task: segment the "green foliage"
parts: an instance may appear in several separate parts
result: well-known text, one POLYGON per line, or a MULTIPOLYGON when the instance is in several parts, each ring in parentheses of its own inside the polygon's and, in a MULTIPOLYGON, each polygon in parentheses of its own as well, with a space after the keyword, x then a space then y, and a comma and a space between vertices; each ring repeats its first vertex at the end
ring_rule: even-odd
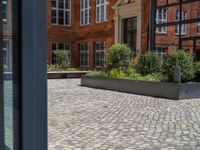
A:
POLYGON ((97 77, 108 77, 108 76, 105 72, 101 71, 93 71, 87 74, 88 76, 97 77))
POLYGON ((105 66, 108 71, 112 70, 114 68, 121 68, 122 70, 126 70, 129 66, 131 62, 132 57, 132 53, 130 48, 126 45, 122 44, 115 44, 117 45, 113 45, 109 50, 107 61, 105 66))
POLYGON ((197 62, 196 64, 196 68, 199 73, 200 71, 200 62, 197 62))
POLYGON ((146 81, 155 81, 159 82, 162 81, 163 78, 161 73, 152 73, 154 74, 150 74, 142 77, 144 78, 141 80, 146 81))
POLYGON ((48 72, 52 72, 65 71, 80 71, 80 69, 74 68, 61 69, 58 65, 47 65, 48 72))
POLYGON ((126 78, 126 75, 124 71, 120 68, 113 68, 109 73, 109 77, 114 78, 118 78, 123 79, 121 78, 126 78))
POLYGON ((127 72, 129 72, 128 78, 132 80, 136 80, 147 81, 161 81, 162 79, 162 74, 160 73, 155 73, 142 76, 142 75, 135 70, 133 69, 131 69, 127 72))
POLYGON ((57 50, 53 52, 55 56, 56 60, 56 65, 60 67, 58 68, 65 69, 66 69, 70 67, 70 56, 68 51, 66 50, 57 50))
POLYGON ((61 69, 55 65, 47 65, 48 72, 52 72, 61 71, 61 69))
POLYGON ((159 56, 154 54, 155 53, 148 51, 150 52, 148 52, 140 57, 137 68, 138 72, 142 74, 142 75, 146 75, 156 73, 160 71, 161 66, 161 62, 159 56))
POLYGON ((128 78, 132 80, 142 80, 142 75, 135 70, 133 69, 129 69, 128 72, 128 78))
POLYGON ((163 64, 163 75, 165 80, 170 82, 173 81, 174 75, 174 67, 175 65, 179 65, 181 67, 182 77, 182 82, 185 82, 193 79, 194 78, 197 71, 197 66, 195 62, 194 61, 193 57, 187 52, 181 50, 177 50, 171 55, 167 57, 163 64))

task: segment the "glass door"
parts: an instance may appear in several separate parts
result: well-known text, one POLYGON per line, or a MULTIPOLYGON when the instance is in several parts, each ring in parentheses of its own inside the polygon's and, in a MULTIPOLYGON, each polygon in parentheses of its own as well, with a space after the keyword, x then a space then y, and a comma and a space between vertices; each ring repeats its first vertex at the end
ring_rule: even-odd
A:
POLYGON ((133 17, 133 18, 124 19, 124 31, 123 36, 124 34, 123 42, 129 46, 131 48, 133 49, 131 50, 136 50, 137 36, 137 17, 133 17))
POLYGON ((1 33, 2 35, 0 41, 1 39, 1 71, 2 69, 1 76, 2 76, 1 80, 1 87, 2 91, 1 102, 2 106, 1 108, 1 112, 3 119, 3 123, 2 125, 3 127, 1 135, 3 138, 1 139, 5 142, 3 144, 5 150, 18 150, 19 136, 19 104, 18 100, 19 96, 18 79, 18 63, 19 65, 18 58, 18 21, 17 23, 18 17, 17 0, 1 0, 1 28, 2 32, 1 33))

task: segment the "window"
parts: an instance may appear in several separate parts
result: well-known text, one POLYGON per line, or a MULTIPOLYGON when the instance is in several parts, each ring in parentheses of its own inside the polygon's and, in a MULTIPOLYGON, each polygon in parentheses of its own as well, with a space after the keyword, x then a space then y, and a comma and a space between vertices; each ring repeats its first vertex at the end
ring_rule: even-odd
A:
POLYGON ((105 58, 106 47, 106 43, 104 42, 99 42, 95 43, 95 54, 96 52, 95 57, 96 67, 103 67, 104 66, 105 58))
POLYGON ((89 44, 87 43, 82 43, 79 45, 80 51, 80 67, 88 67, 89 63, 89 44))
MULTIPOLYGON (((167 21, 167 10, 165 9, 158 9, 156 12, 156 22, 157 24, 166 23, 167 21)), ((156 31, 158 33, 167 33, 167 27, 159 27, 161 28, 157 28, 156 31)))
POLYGON ((71 0, 51 0, 51 4, 52 10, 51 15, 52 13, 52 22, 53 24, 62 25, 70 26, 71 24, 71 0))
POLYGON ((96 22, 98 23, 103 22, 108 20, 108 0, 96 0, 96 22))
POLYGON ((81 0, 80 6, 81 4, 80 8, 81 6, 81 13, 80 11, 81 17, 80 19, 81 25, 86 25, 91 23, 91 1, 89 0, 81 0))
POLYGON ((7 0, 2 0, 2 13, 3 21, 7 21, 7 0))
POLYGON ((165 47, 156 47, 154 53, 159 56, 160 56, 161 60, 163 60, 167 55, 167 49, 169 48, 165 47))
MULTIPOLYGON (((183 24, 181 28, 181 34, 184 35, 186 34, 186 24, 183 24)), ((182 20, 186 20, 187 16, 187 12, 186 11, 182 11, 182 20)), ((179 21, 180 20, 180 16, 179 15, 180 11, 178 10, 176 10, 176 21, 179 21)), ((180 25, 176 26, 175 33, 175 34, 179 34, 179 26, 180 25)))
POLYGON ((53 43, 52 46, 52 64, 55 64, 56 62, 56 58, 53 52, 56 50, 68 50, 69 51, 69 55, 70 61, 71 63, 71 45, 68 43, 53 43))
MULTIPOLYGON (((200 34, 200 22, 198 23, 197 24, 197 33, 200 34)), ((198 12, 197 17, 200 18, 200 12, 198 12)))
POLYGON ((3 43, 3 61, 4 67, 8 68, 9 66, 8 67, 9 63, 9 58, 8 60, 9 56, 8 53, 9 55, 9 41, 8 40, 4 40, 3 43))

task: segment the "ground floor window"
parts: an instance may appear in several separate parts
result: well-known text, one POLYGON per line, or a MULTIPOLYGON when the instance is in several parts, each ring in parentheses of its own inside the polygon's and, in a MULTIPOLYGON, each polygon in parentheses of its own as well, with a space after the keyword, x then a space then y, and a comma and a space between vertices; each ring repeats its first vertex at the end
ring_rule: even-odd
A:
POLYGON ((68 43, 53 43, 52 46, 52 64, 55 64, 56 62, 56 58, 53 52, 56 50, 65 50, 69 51, 69 56, 70 54, 69 59, 70 57, 70 63, 71 61, 71 45, 68 43))
POLYGON ((166 47, 156 47, 154 52, 155 52, 156 55, 157 53, 158 57, 159 55, 162 61, 167 55, 167 52, 168 48, 166 47))
POLYGON ((88 67, 89 63, 89 44, 87 43, 81 43, 80 45, 79 43, 80 57, 80 67, 88 67))
POLYGON ((106 46, 106 42, 96 42, 95 45, 95 59, 96 67, 103 67, 104 66, 105 58, 106 46))
POLYGON ((9 68, 9 41, 7 40, 3 40, 3 62, 5 70, 7 68, 9 68))

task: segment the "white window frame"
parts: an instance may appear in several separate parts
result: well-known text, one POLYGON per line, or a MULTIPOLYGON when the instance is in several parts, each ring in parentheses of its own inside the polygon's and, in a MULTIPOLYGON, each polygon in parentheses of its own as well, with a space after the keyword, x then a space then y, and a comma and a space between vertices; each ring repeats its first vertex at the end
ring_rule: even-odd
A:
POLYGON ((88 25, 91 23, 91 0, 80 0, 80 24, 81 26, 88 25), (87 5, 86 7, 86 3, 87 1, 87 5))
MULTIPOLYGON (((6 18, 3 18, 3 22, 7 22, 7 18, 8 8, 8 1, 6 0, 2 0, 2 5, 7 5, 6 6, 6 9, 4 13, 6 14, 6 18)), ((2 7, 3 7, 4 6, 2 6, 2 7)), ((2 10, 3 10, 3 9, 2 8, 2 10)))
POLYGON ((72 14, 71 10, 72 6, 71 0, 63 0, 64 2, 64 8, 63 9, 59 8, 59 0, 56 0, 56 7, 52 7, 51 5, 51 23, 54 25, 60 25, 67 26, 71 26, 71 14, 72 16, 71 12, 72 14), (63 24, 59 24, 59 10, 62 10, 64 14, 63 24), (56 11, 56 23, 53 23, 52 20, 52 12, 53 10, 56 11), (66 13, 67 11, 69 14, 69 21, 68 19, 69 23, 70 24, 66 24, 66 18, 67 20, 66 13), (68 6, 71 8, 66 8, 66 1, 69 1, 70 5, 68 6))
POLYGON ((155 54, 159 56, 160 56, 161 60, 162 60, 167 56, 167 52, 168 48, 166 47, 156 47, 154 51, 155 54), (165 52, 162 51, 165 50, 165 52))
MULTIPOLYGON (((181 35, 186 35, 187 33, 187 28, 186 24, 182 24, 181 31, 181 35)), ((187 18, 187 11, 183 10, 182 11, 182 20, 186 20, 187 18)), ((179 14, 180 10, 178 8, 176 11, 176 21, 179 21, 180 19, 180 15, 179 17, 180 12, 179 14)), ((178 35, 179 33, 179 25, 178 25, 174 28, 177 28, 175 30, 175 34, 178 35)))
MULTIPOLYGON (((167 9, 157 9, 156 12, 156 23, 159 24, 163 23, 167 23, 168 13, 167 9), (159 17, 161 14, 161 18, 159 17)), ((167 27, 159 27, 161 28, 156 28, 156 33, 167 33, 167 27)))
POLYGON ((80 43, 79 45, 80 55, 80 67, 89 67, 89 47, 90 49, 89 43, 80 43), (82 65, 82 56, 81 58, 82 55, 86 55, 87 53, 87 58, 83 60, 83 62, 85 63, 83 64, 82 65), (81 45, 84 45, 84 49, 81 49, 81 45), (87 45, 87 50, 85 46, 87 45), (87 60, 87 65, 86 62, 84 62, 85 61, 87 60))
POLYGON ((99 68, 105 67, 102 65, 105 63, 106 55, 106 42, 105 41, 103 42, 96 42, 95 45, 95 65, 98 69, 99 68), (101 57, 102 51, 104 56, 103 60, 101 60, 100 61, 101 57), (98 64, 101 64, 101 61, 103 61, 103 64, 101 65, 97 65, 97 61, 99 61, 98 64), (99 44, 100 45, 99 49, 97 49, 97 44, 99 44), (97 56, 98 52, 100 55, 98 56, 100 56, 97 60, 97 56), (102 43, 103 45, 103 49, 101 49, 101 45, 102 43))
MULTIPOLYGON (((65 50, 69 51, 70 58, 69 56, 70 62, 70 66, 71 64, 72 59, 71 56, 71 52, 72 54, 71 49, 71 44, 70 43, 60 42, 53 42, 52 45, 52 55, 53 53, 53 51, 58 50, 65 50), (64 48, 65 49, 59 49, 59 44, 63 44, 64 48), (56 45, 56 49, 53 49, 53 45, 55 44, 56 45), (66 49, 66 45, 70 46, 69 47, 69 49, 66 49)), ((54 60, 53 59, 53 55, 52 57, 52 63, 54 60)))
POLYGON ((3 63, 5 68, 7 66, 8 69, 9 65, 9 40, 5 39, 3 41, 3 63), (6 57, 4 57, 4 52, 6 52, 6 57), (5 43, 6 47, 4 47, 4 41, 6 44, 5 43))
POLYGON ((108 21, 108 3, 109 5, 108 0, 96 0, 96 23, 100 23, 103 22, 108 21), (103 1, 103 3, 100 2, 103 1))

